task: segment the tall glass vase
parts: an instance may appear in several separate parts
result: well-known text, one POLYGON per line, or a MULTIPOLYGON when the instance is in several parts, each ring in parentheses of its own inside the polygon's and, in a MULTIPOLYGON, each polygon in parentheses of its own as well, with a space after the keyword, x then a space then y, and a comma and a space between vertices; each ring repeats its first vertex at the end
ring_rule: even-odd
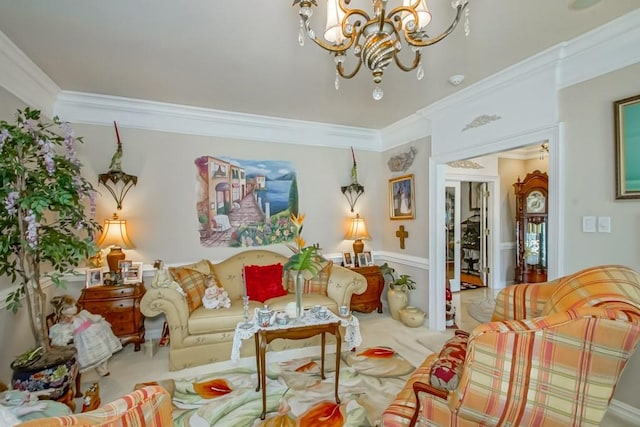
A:
POLYGON ((304 312, 302 302, 302 296, 303 290, 302 290, 304 279, 298 271, 296 276, 295 283, 296 308, 296 317, 299 322, 302 318, 304 312))

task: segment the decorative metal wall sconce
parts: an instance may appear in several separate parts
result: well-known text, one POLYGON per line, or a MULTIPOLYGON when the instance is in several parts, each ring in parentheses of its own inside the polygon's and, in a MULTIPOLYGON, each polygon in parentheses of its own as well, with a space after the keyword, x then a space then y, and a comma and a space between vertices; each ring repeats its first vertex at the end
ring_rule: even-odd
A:
POLYGON ((358 199, 364 192, 364 186, 360 185, 357 180, 357 167, 354 152, 352 146, 351 148, 352 156, 353 160, 353 164, 351 172, 351 184, 346 186, 341 186, 341 191, 348 201, 352 212, 354 212, 354 208, 356 203, 358 199))
POLYGON ((122 171, 122 167, 121 165, 123 152, 122 145, 116 123, 114 120, 114 124, 117 140, 117 149, 112 158, 109 168, 109 172, 103 174, 99 174, 99 182, 105 186, 113 197, 117 204, 117 209, 121 211, 123 201, 126 195, 131 188, 137 184, 138 176, 129 175, 122 171))

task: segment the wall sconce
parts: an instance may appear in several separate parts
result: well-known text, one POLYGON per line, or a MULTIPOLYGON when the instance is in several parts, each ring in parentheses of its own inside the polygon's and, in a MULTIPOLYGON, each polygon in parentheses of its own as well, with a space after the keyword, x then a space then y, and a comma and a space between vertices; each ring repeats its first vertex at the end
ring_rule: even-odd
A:
POLYGON ((138 177, 124 173, 121 166, 123 151, 116 122, 114 120, 114 126, 117 139, 117 149, 113 156, 107 173, 99 174, 99 183, 102 183, 108 190, 116 202, 118 211, 122 209, 122 203, 126 195, 131 188, 137 184, 138 177))
POLYGON ((354 240, 353 246, 354 254, 355 261, 357 266, 358 254, 363 252, 364 246, 363 240, 372 239, 368 232, 365 220, 358 215, 357 213, 356 217, 351 219, 350 227, 348 231, 345 236, 345 240, 354 240))
POLYGON ((107 263, 111 272, 115 274, 118 270, 118 262, 126 258, 125 254, 122 250, 122 248, 129 249, 135 248, 128 235, 126 219, 119 219, 116 213, 114 213, 112 219, 107 219, 105 220, 102 234, 98 240, 97 245, 102 248, 112 247, 107 257, 107 263))
POLYGON ((545 143, 542 143, 540 148, 539 151, 539 158, 540 160, 544 160, 545 156, 547 156, 549 153, 549 145, 547 142, 543 142, 545 143))
POLYGON ((358 199, 364 192, 364 187, 358 183, 357 176, 357 166, 354 151, 352 146, 351 148, 353 163, 351 174, 351 184, 346 186, 341 186, 341 191, 348 201, 352 212, 354 212, 354 208, 356 203, 358 199))
POLYGON ((353 183, 349 185, 341 187, 341 191, 348 201, 352 212, 354 212, 354 208, 356 203, 358 199, 364 192, 364 187, 357 183, 353 183))

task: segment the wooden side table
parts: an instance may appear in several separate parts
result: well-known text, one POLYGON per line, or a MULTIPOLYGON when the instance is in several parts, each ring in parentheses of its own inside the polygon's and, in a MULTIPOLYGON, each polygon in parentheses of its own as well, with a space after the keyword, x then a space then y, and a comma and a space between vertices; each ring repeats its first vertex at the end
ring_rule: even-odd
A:
POLYGON ((83 289, 78 303, 84 309, 94 314, 102 315, 111 325, 112 331, 120 340, 123 346, 130 343, 135 343, 135 351, 139 351, 141 346, 145 341, 144 317, 140 310, 140 301, 145 292, 143 283, 117 286, 96 286, 83 289))
POLYGON ((382 307, 381 296, 384 286, 384 279, 379 266, 375 266, 354 267, 349 269, 364 276, 367 281, 367 289, 362 295, 353 294, 351 300, 351 309, 356 311, 368 313, 376 309, 377 309, 378 313, 382 313, 382 307))

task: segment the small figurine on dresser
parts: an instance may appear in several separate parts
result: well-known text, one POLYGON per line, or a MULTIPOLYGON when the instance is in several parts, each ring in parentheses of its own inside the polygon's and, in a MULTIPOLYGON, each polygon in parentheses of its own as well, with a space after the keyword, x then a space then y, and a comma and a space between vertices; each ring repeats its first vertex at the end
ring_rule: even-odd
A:
POLYGON ((85 310, 78 311, 78 307, 75 299, 69 295, 63 295, 52 298, 51 303, 54 308, 56 322, 50 329, 49 335, 53 345, 63 346, 73 343, 77 350, 79 364, 81 373, 94 368, 100 376, 109 376, 108 360, 114 353, 122 349, 120 341, 113 333, 109 324, 102 316, 91 313, 85 310))

